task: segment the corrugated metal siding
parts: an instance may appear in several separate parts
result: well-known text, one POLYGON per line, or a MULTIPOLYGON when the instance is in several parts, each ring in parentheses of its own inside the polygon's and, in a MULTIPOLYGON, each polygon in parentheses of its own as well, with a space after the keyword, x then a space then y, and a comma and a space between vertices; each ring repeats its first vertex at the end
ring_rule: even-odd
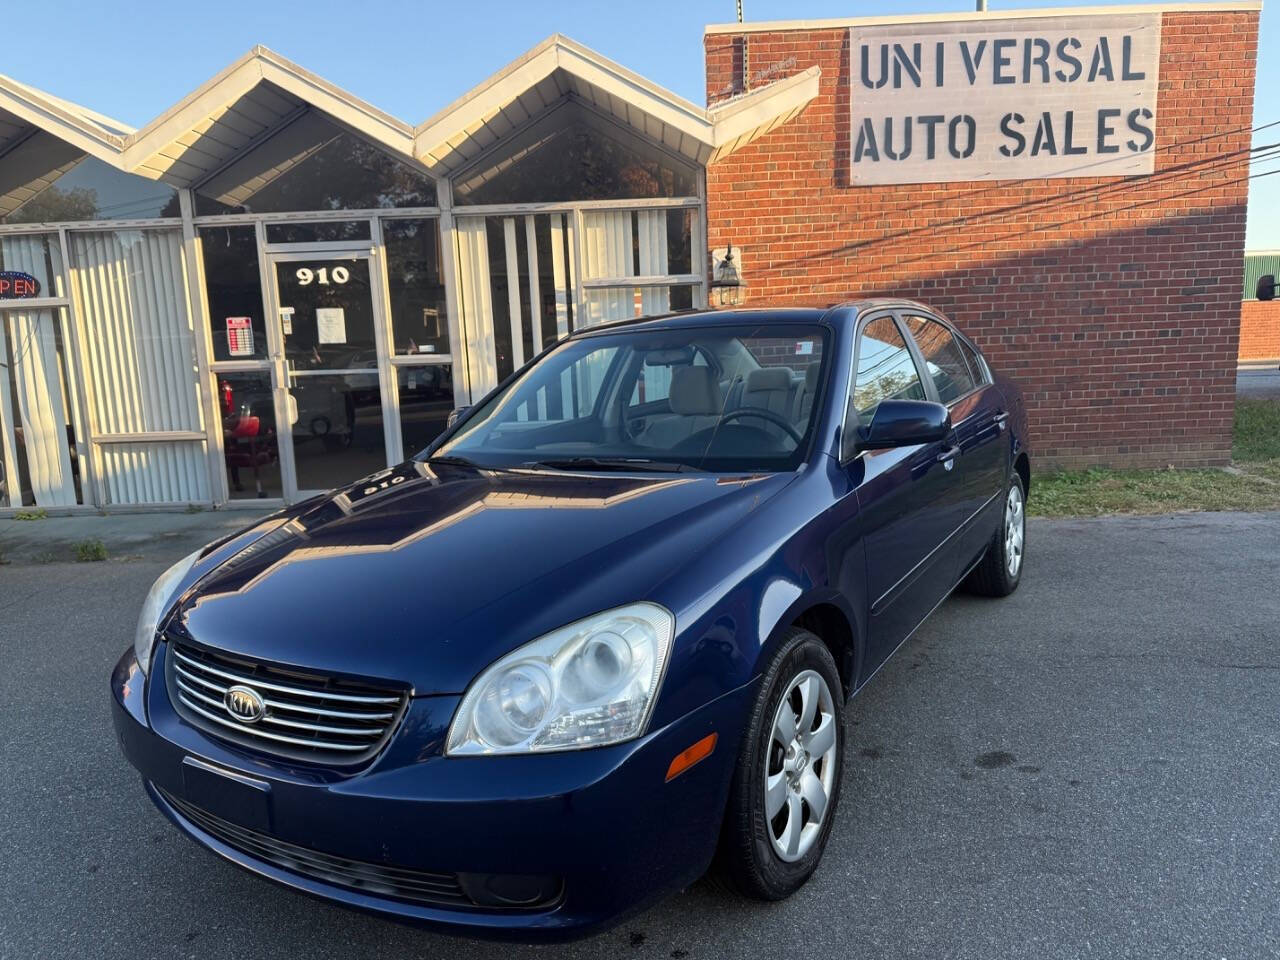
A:
MULTIPOLYGON (((177 230, 122 230, 71 234, 72 257, 87 336, 87 358, 97 434, 132 434, 144 432, 205 430, 198 398, 193 333, 186 296, 181 233, 177 230)), ((210 499, 203 441, 166 441, 141 444, 102 444, 103 476, 108 502, 125 504, 202 501, 210 499)))
POLYGON ((1247 300, 1256 299, 1256 290, 1257 282, 1260 277, 1268 274, 1280 277, 1280 251, 1258 254, 1245 254, 1245 261, 1243 298, 1247 300))
POLYGON ((206 501, 210 499, 203 441, 168 441, 140 443, 117 443, 102 446, 102 468, 109 502, 116 504, 143 504, 206 501))

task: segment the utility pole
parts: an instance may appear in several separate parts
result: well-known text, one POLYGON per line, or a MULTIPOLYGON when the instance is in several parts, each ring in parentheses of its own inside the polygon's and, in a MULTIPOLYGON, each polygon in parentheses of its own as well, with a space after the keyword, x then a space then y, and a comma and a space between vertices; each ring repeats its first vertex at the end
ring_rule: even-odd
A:
MULTIPOLYGON (((742 89, 745 93, 749 88, 748 40, 745 34, 741 35, 742 83, 742 89)), ((737 22, 743 23, 743 7, 742 0, 737 0, 736 5, 737 22)))
POLYGON ((976 10, 979 12, 987 12, 987 4, 986 0, 976 0, 976 10))

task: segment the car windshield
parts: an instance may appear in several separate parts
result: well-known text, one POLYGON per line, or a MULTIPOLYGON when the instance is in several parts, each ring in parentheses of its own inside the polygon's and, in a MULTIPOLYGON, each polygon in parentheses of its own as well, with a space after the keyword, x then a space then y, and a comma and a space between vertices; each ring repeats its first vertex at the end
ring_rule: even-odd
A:
POLYGON ((462 458, 482 467, 654 471, 783 471, 797 468, 807 451, 818 407, 815 396, 823 380, 824 328, 792 324, 757 324, 750 326, 617 331, 566 341, 486 400, 432 456, 462 458))

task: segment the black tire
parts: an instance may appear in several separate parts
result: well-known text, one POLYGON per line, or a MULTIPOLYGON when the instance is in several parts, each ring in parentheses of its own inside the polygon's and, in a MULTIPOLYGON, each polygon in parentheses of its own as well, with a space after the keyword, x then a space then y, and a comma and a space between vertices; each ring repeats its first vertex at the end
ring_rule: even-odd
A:
POLYGON ((1010 595, 1017 589, 1025 566, 1025 492, 1020 476, 1013 470, 1009 485, 1005 492, 1001 512, 1001 521, 986 552, 965 580, 964 586, 968 591, 982 596, 1003 597, 1010 595), (1022 507, 1018 517, 1021 527, 1021 537, 1018 541, 1018 560, 1015 571, 1010 570, 1010 545, 1009 532, 1010 520, 1009 501, 1015 490, 1022 507))
MULTIPOLYGON (((838 806, 843 763, 844 736, 842 718, 844 696, 833 655, 814 633, 792 626, 766 670, 752 709, 739 753, 718 848, 715 874, 723 883, 747 897, 769 901, 783 900, 802 886, 815 871, 827 843, 838 806), (782 698, 808 670, 821 676, 829 690, 835 742, 833 755, 828 747, 822 759, 805 761, 818 780, 832 780, 825 808, 810 846, 793 862, 788 862, 774 848, 775 825, 765 814, 765 766, 773 761, 789 762, 774 743, 773 731, 782 698), (834 764, 828 779, 826 763, 834 764)), ((814 729, 824 722, 824 705, 815 718, 814 729)), ((778 816, 790 816, 789 807, 778 816)), ((807 804, 802 810, 812 813, 807 804)))

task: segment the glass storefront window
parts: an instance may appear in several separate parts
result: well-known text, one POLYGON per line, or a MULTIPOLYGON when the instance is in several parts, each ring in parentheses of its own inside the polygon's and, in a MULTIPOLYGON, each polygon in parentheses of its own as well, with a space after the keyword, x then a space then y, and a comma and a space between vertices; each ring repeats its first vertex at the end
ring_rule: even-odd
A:
POLYGON ((0 270, 24 272, 34 277, 40 285, 39 297, 58 297, 66 295, 63 279, 62 251, 56 233, 29 235, 0 235, 0 270))
POLYGON ((353 220, 347 221, 303 222, 285 223, 270 223, 266 225, 267 243, 274 244, 349 241, 365 241, 371 238, 369 220, 353 220))
POLYGON ((498 204, 528 202, 569 202, 611 199, 690 197, 697 195, 697 169, 692 163, 686 164, 624 128, 576 105, 568 105, 553 111, 521 133, 510 138, 454 180, 454 195, 457 204, 498 204))
POLYGON ((0 311, 0 506, 62 507, 83 503, 82 475, 85 467, 77 437, 75 407, 75 381, 70 378, 70 362, 64 336, 67 311, 60 309, 0 311))
POLYGON ((310 112, 230 165, 196 190, 196 215, 339 210, 436 206, 437 196, 434 181, 425 174, 315 112, 310 112))
POLYGON ((590 289, 585 291, 584 316, 589 324, 632 317, 653 316, 675 311, 692 309, 694 300, 694 285, 658 286, 590 289))
POLYGON ((421 366, 400 367, 398 371, 398 381, 401 427, 404 454, 407 459, 425 448, 444 431, 449 414, 455 406, 451 364, 432 364, 421 366))
POLYGON ((300 491, 327 490, 343 485, 386 467, 384 421, 378 373, 361 373, 292 375, 290 387, 291 403, 296 411, 292 434, 297 486, 300 491))
POLYGON ((442 277, 438 220, 431 219, 396 219, 383 221, 382 228, 386 257, 395 351, 396 355, 449 354, 450 346, 445 287, 442 277))
POLYGON ((378 357, 369 260, 347 255, 317 256, 314 260, 276 260, 275 267, 286 359, 291 370, 316 370, 377 369, 378 357))
POLYGON ((228 475, 228 490, 232 499, 278 497, 282 495, 276 420, 270 374, 266 371, 259 373, 229 373, 216 375, 217 396, 222 423, 225 465, 228 475))
POLYGON ((200 226, 199 231, 202 246, 207 300, 213 344, 213 359, 217 361, 262 359, 267 356, 266 332, 255 229, 252 225, 200 226))
POLYGON ((2 223, 48 223, 72 221, 167 218, 180 216, 176 190, 166 184, 123 172, 96 158, 84 156, 67 164, 60 154, 65 145, 49 147, 47 162, 36 165, 28 185, 36 193, 18 207, 0 217, 2 223), (61 159, 64 165, 59 169, 57 165, 61 159))

